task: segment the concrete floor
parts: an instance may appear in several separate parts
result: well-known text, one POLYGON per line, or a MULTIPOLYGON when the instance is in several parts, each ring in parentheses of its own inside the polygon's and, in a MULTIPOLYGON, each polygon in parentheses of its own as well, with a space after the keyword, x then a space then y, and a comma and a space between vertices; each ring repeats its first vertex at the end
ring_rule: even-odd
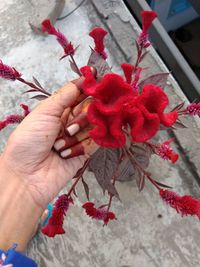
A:
MULTIPOLYGON (((120 267, 124 266, 137 267, 200 267, 200 222, 194 218, 182 218, 173 210, 167 207, 148 183, 143 192, 139 193, 134 181, 117 184, 123 202, 115 201, 113 208, 117 215, 118 220, 104 227, 99 223, 88 218, 81 208, 81 204, 86 200, 81 187, 79 191, 80 199, 76 201, 76 205, 71 209, 65 222, 66 234, 52 239, 46 237, 39 233, 34 237, 27 250, 28 255, 35 259, 41 267, 59 267, 63 266, 72 267, 120 267)), ((30 80, 33 74, 49 91, 54 91, 67 81, 75 77, 70 70, 67 60, 57 61, 63 52, 53 38, 34 35, 29 27, 28 22, 35 11, 34 1, 20 0, 1 0, 0 5, 0 57, 4 62, 17 68, 30 80)), ((134 36, 138 30, 138 26, 120 1, 116 1, 111 5, 111 1, 85 1, 83 6, 66 19, 56 23, 57 27, 69 37, 76 45, 81 44, 81 48, 77 51, 77 61, 80 66, 85 65, 90 51, 89 46, 93 44, 87 34, 94 25, 105 26, 114 36, 107 40, 109 59, 114 71, 119 71, 119 62, 124 62, 129 56, 133 52, 134 36)), ((171 185, 181 194, 192 194, 200 198, 200 191, 197 181, 199 177, 197 172, 200 145, 200 136, 198 128, 198 121, 192 120, 186 122, 194 128, 183 132, 177 131, 176 136, 177 140, 176 147, 180 153, 185 149, 190 152, 190 163, 182 153, 177 165, 171 165, 156 158, 152 159, 150 170, 155 178, 171 185)), ((17 110, 20 103, 27 102, 34 106, 37 102, 28 100, 28 95, 20 95, 26 89, 21 84, 0 80, 0 118, 17 110)), ((148 71, 154 73, 159 70, 167 70, 153 49, 144 64, 154 66, 148 71)), ((166 90, 171 93, 171 102, 185 100, 177 84, 171 76, 166 90)), ((93 190, 91 198, 102 204, 104 197, 92 176, 89 172, 86 177, 93 190)), ((1 138, 0 149, 2 150, 12 129, 8 128, 1 132, 1 138)), ((66 6, 63 14, 69 13, 79 1, 66 1, 66 6)), ((167 138, 167 134, 163 132, 160 136, 161 140, 167 138)))

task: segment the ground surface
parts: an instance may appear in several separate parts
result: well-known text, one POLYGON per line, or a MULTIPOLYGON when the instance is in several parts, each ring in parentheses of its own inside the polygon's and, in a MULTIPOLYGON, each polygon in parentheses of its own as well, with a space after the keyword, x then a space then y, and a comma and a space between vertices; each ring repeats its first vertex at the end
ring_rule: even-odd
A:
MULTIPOLYGON (((180 218, 175 211, 170 209, 160 200, 158 195, 148 183, 143 192, 139 194, 134 182, 118 183, 118 189, 121 195, 122 203, 116 201, 112 209, 117 213, 118 220, 105 227, 85 216, 81 208, 81 203, 86 200, 80 187, 80 196, 65 222, 66 234, 53 239, 49 239, 39 233, 34 237, 26 252, 37 261, 40 267, 118 267, 122 266, 139 267, 198 267, 200 260, 200 222, 194 218, 180 218)), ((69 80, 75 77, 71 72, 67 60, 59 62, 58 58, 62 55, 62 51, 53 38, 47 38, 33 34, 29 27, 28 23, 37 8, 33 3, 40 3, 47 1, 6 0, 8 1, 0 1, 0 57, 5 63, 15 66, 30 80, 33 74, 45 87, 53 91, 69 80)), ((89 30, 95 25, 106 27, 113 36, 108 38, 107 43, 110 63, 115 71, 119 71, 119 64, 128 60, 134 62, 134 38, 138 29, 137 24, 120 1, 85 1, 83 6, 70 16, 64 20, 57 22, 56 26, 63 32, 76 44, 82 44, 77 53, 77 61, 80 66, 85 64, 90 51, 88 47, 93 44, 87 34, 89 30)), ((154 158, 150 168, 154 177, 173 186, 175 190, 182 194, 188 193, 200 197, 198 164, 199 160, 200 138, 197 120, 186 121, 192 128, 184 131, 180 130, 176 133, 176 148, 181 154, 180 160, 175 166, 154 158), (183 156, 182 151, 188 151, 187 158, 183 156)), ((21 93, 25 88, 19 84, 0 80, 0 117, 12 113, 17 109, 20 103, 27 102, 34 106, 36 102, 28 100, 28 95, 21 96, 21 93)), ((156 53, 152 50, 149 57, 145 60, 145 65, 151 66, 146 72, 153 73, 166 70, 156 53)), ((166 91, 170 92, 172 105, 185 99, 175 81, 170 77, 166 91)), ((93 188, 92 199, 97 199, 98 203, 102 203, 104 198, 92 175, 88 174, 86 178, 93 188)), ((2 150, 12 129, 1 131, 1 138, 0 149, 2 150)), ((66 1, 66 6, 63 12, 65 14, 72 10, 79 1, 66 1)), ((160 136, 161 140, 168 137, 163 132, 160 136)))

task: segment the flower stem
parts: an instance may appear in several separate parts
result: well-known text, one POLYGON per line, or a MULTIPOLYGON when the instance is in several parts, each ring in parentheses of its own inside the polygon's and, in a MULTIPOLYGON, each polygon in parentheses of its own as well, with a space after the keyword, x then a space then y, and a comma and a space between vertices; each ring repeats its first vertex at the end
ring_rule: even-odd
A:
POLYGON ((34 91, 38 91, 48 96, 50 96, 52 95, 45 90, 36 86, 35 84, 27 81, 20 77, 21 78, 17 78, 17 80, 25 84, 34 89, 36 90, 34 91))
POLYGON ((70 189, 67 194, 69 197, 73 191, 78 183, 82 178, 83 174, 88 166, 89 162, 89 158, 85 163, 81 169, 79 174, 76 180, 72 185, 70 189))
POLYGON ((79 74, 80 78, 82 75, 82 74, 73 56, 71 54, 70 57, 76 69, 78 74, 79 74))

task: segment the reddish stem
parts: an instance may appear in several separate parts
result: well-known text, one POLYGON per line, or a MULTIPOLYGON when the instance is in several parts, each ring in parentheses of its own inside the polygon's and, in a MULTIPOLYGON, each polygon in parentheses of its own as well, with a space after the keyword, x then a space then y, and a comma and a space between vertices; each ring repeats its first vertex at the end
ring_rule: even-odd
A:
POLYGON ((89 158, 85 163, 81 170, 81 172, 79 176, 78 176, 76 180, 72 185, 70 189, 67 194, 69 197, 73 191, 78 183, 82 178, 83 174, 87 167, 89 163, 89 158))
POLYGON ((26 81, 22 78, 18 78, 17 80, 27 85, 32 88, 37 89, 35 90, 39 91, 44 94, 48 96, 50 96, 52 95, 45 90, 38 87, 33 83, 26 81))
POLYGON ((82 74, 73 56, 71 54, 70 57, 72 61, 73 62, 75 67, 76 67, 77 72, 81 78, 82 74))

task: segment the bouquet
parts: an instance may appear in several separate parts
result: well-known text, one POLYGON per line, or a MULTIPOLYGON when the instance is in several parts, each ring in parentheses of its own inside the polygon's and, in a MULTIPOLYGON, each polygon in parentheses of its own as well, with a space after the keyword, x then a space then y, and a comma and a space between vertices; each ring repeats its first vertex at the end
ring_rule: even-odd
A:
MULTIPOLYGON (((94 41, 94 47, 91 47, 91 54, 86 65, 79 68, 75 60, 76 50, 80 47, 76 47, 63 34, 54 27, 48 19, 43 21, 41 27, 42 31, 54 36, 65 52, 61 59, 68 57, 71 68, 79 77, 85 77, 81 90, 81 95, 73 108, 82 107, 73 120, 73 125, 63 132, 68 136, 75 134, 74 121, 79 130, 87 126, 89 133, 79 140, 72 136, 70 145, 76 147, 70 154, 65 151, 60 153, 61 157, 68 159, 85 153, 82 147, 82 142, 89 144, 93 142, 98 145, 98 149, 85 163, 74 177, 72 185, 68 192, 58 197, 54 205, 52 214, 47 223, 41 230, 46 236, 53 237, 58 234, 64 234, 63 222, 70 206, 74 204, 74 198, 78 197, 76 191, 77 184, 82 183, 87 200, 82 206, 88 216, 101 222, 106 226, 110 221, 118 219, 116 215, 111 209, 113 198, 121 199, 116 187, 116 180, 129 180, 135 178, 139 191, 144 189, 146 178, 157 189, 160 196, 166 203, 182 215, 196 215, 200 220, 200 200, 196 199, 189 195, 181 196, 172 191, 171 187, 159 181, 155 180, 147 169, 151 155, 155 155, 174 164, 180 156, 171 148, 172 138, 161 143, 155 141, 153 137, 161 130, 173 130, 186 127, 181 120, 183 116, 189 116, 200 115, 200 103, 193 103, 186 106, 182 103, 178 103, 175 107, 169 107, 169 100, 167 95, 163 90, 166 84, 169 73, 158 73, 142 80, 140 74, 146 70, 141 67, 141 63, 147 54, 150 44, 148 31, 157 15, 155 11, 145 11, 141 13, 142 19, 142 30, 135 42, 136 46, 137 59, 134 65, 127 63, 121 64, 123 76, 113 73, 107 62, 107 55, 104 45, 104 39, 108 32, 101 28, 95 28, 88 34, 94 41), (92 171, 99 185, 108 197, 108 201, 97 207, 90 200, 90 188, 89 183, 85 181, 84 174, 86 170, 92 171)), ((32 98, 40 101, 52 95, 43 88, 37 79, 33 77, 33 82, 27 81, 23 78, 21 73, 13 67, 7 65, 0 61, 0 77, 13 81, 18 80, 31 88, 25 92, 35 94, 32 98)), ((27 105, 21 103, 22 114, 13 114, 0 121, 0 130, 11 124, 20 123, 31 111, 27 105)))

